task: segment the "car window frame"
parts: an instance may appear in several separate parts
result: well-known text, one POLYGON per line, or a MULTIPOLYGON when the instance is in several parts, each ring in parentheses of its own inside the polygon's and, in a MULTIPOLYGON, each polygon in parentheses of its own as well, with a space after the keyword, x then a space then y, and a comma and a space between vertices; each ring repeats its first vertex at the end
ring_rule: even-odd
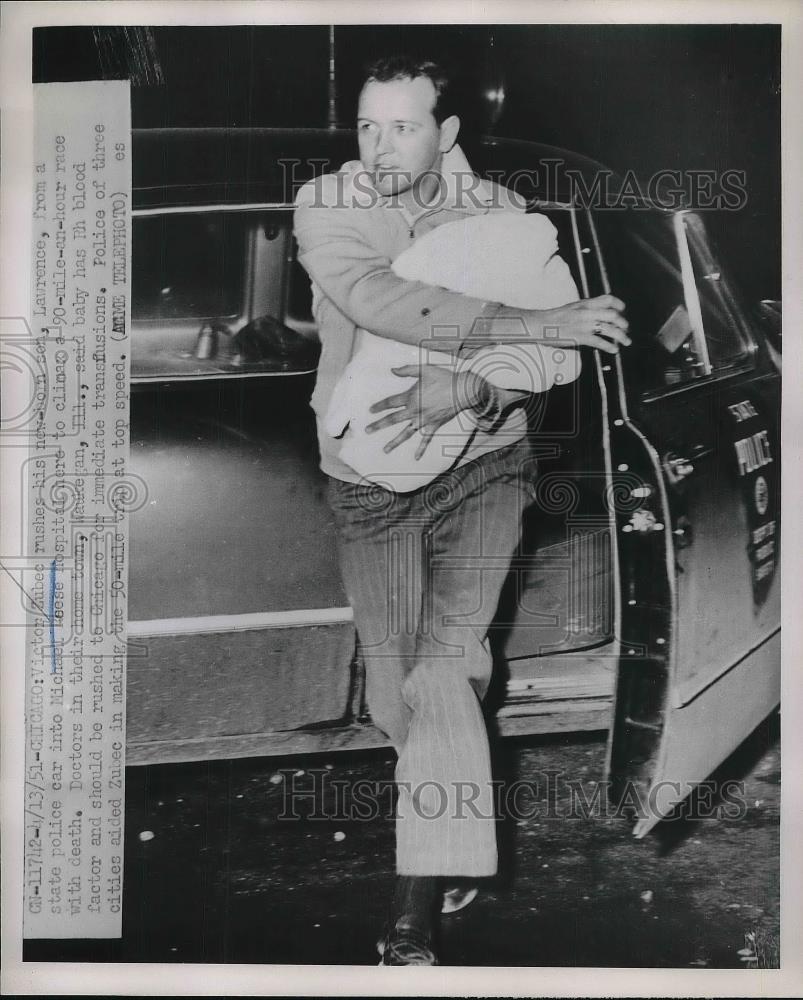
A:
MULTIPOLYGON (((710 362, 709 343, 705 331, 699 287, 694 272, 684 217, 689 217, 702 232, 703 237, 708 238, 703 223, 698 214, 687 210, 672 212, 652 207, 646 210, 662 215, 672 215, 676 248, 678 252, 685 306, 693 325, 692 336, 702 336, 704 347, 704 356, 710 370, 693 379, 642 390, 638 392, 638 397, 643 403, 651 402, 686 392, 693 389, 717 384, 725 380, 754 371, 759 348, 752 329, 741 314, 739 304, 731 290, 729 281, 725 280, 722 286, 731 306, 731 318, 738 326, 738 334, 745 344, 744 355, 729 366, 717 367, 710 362), (688 281, 693 292, 693 301, 690 303, 688 281), (696 313, 696 318, 689 308, 690 304, 696 313)), ((596 264, 604 291, 609 294, 611 290, 604 254, 604 249, 599 238, 593 212, 589 206, 580 206, 586 218, 594 246, 596 264)), ((631 211, 645 211, 642 207, 631 211)))
MULTIPOLYGON (((279 217, 279 226, 286 222, 289 233, 280 295, 279 320, 303 337, 309 337, 311 324, 302 318, 294 318, 286 316, 289 275, 295 256, 295 242, 292 233, 292 216, 294 205, 288 202, 221 202, 209 203, 189 201, 181 204, 139 207, 132 209, 132 219, 170 216, 231 215, 243 215, 246 244, 244 250, 242 286, 239 298, 238 314, 227 323, 233 334, 248 324, 249 320, 265 311, 264 290, 257 279, 256 263, 260 253, 259 231, 271 216, 279 217)), ((300 368, 279 371, 251 370, 245 365, 241 371, 186 372, 181 370, 143 374, 135 365, 130 379, 132 387, 149 386, 154 384, 275 377, 304 376, 314 373, 316 367, 305 365, 300 368)), ((140 318, 132 315, 131 327, 133 335, 152 337, 163 330, 191 342, 203 324, 214 318, 204 316, 192 317, 140 318)))

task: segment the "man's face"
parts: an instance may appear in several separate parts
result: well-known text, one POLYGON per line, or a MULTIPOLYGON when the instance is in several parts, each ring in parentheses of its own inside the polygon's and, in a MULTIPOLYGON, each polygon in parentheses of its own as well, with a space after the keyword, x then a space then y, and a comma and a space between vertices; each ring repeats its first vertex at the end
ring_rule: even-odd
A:
POLYGON ((437 99, 434 85, 426 76, 381 82, 370 81, 363 88, 358 103, 358 141, 362 164, 371 175, 375 188, 383 195, 400 194, 412 188, 421 176, 440 167, 441 152, 452 144, 453 137, 446 138, 432 113, 437 99))

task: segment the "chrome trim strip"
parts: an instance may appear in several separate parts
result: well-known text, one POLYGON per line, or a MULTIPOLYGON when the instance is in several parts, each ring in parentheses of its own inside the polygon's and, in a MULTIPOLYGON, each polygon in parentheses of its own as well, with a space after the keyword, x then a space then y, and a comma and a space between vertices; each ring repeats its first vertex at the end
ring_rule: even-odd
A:
POLYGON ((198 214, 228 212, 255 211, 280 211, 289 212, 293 210, 293 204, 283 203, 239 203, 202 205, 194 204, 133 209, 131 213, 133 218, 165 215, 184 214, 198 214))
POLYGON ((675 698, 673 704, 673 710, 682 710, 706 691, 716 684, 734 669, 770 642, 781 633, 783 627, 779 625, 768 633, 741 655, 731 662, 727 664, 713 677, 705 677, 694 686, 688 685, 692 690, 685 691, 678 688, 675 692, 675 698))
POLYGON ((231 379, 278 377, 284 378, 314 374, 317 368, 285 371, 230 372, 194 373, 168 372, 152 375, 142 375, 132 376, 130 380, 132 385, 177 382, 231 379))
POLYGON ((218 615, 134 621, 129 621, 127 632, 129 638, 175 635, 197 635, 214 633, 298 627, 349 623, 353 621, 352 607, 334 607, 332 608, 303 609, 245 614, 218 615))

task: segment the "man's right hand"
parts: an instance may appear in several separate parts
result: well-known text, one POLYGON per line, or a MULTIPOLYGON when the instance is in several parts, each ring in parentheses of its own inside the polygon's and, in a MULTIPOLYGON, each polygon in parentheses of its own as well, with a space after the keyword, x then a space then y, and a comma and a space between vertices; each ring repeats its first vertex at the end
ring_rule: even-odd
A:
POLYGON ((625 304, 615 296, 608 294, 582 300, 549 310, 516 310, 505 306, 493 319, 511 319, 517 316, 524 322, 532 340, 554 344, 564 342, 567 346, 595 348, 610 353, 618 353, 620 346, 629 346, 632 342, 628 335, 628 323, 624 315, 625 304))

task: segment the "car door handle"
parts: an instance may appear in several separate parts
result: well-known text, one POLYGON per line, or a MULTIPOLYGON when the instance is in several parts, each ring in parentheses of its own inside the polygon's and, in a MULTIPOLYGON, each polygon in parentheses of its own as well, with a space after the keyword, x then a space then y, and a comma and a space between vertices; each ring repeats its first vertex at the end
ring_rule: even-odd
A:
POLYGON ((669 478, 671 482, 676 483, 684 479, 694 471, 694 464, 687 458, 675 455, 666 457, 665 466, 669 478))
POLYGON ((686 515, 681 515, 677 520, 673 529, 672 533, 675 539, 675 548, 678 550, 688 548, 693 542, 693 531, 691 522, 686 515))
POLYGON ((664 459, 664 468, 671 483, 678 483, 694 472, 695 468, 695 462, 712 453, 712 448, 701 444, 697 444, 690 447, 684 456, 671 452, 667 453, 664 459))

